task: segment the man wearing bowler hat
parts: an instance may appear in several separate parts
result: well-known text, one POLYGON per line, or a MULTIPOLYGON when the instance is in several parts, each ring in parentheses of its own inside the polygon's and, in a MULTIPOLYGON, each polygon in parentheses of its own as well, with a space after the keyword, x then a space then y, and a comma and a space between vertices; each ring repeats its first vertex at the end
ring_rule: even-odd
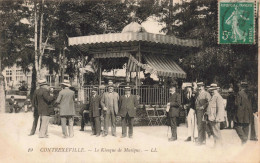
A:
POLYGON ((207 112, 209 124, 214 138, 214 146, 221 146, 222 144, 222 138, 220 130, 220 123, 225 121, 225 114, 224 103, 223 99, 219 93, 218 91, 219 87, 217 87, 217 84, 211 84, 209 90, 211 93, 212 91, 212 96, 210 100, 209 99, 209 104, 207 108, 207 112))
POLYGON ((241 82, 239 88, 240 90, 235 98, 235 108, 236 108, 234 116, 234 123, 235 123, 234 127, 238 135, 241 140, 242 144, 244 144, 246 143, 248 139, 249 129, 249 125, 251 121, 252 116, 252 109, 249 99, 248 101, 248 96, 245 91, 245 90, 247 87, 247 82, 241 82))
POLYGON ((127 135, 127 123, 129 127, 128 134, 129 138, 132 138, 133 136, 133 130, 134 118, 136 115, 136 109, 138 104, 137 99, 134 95, 131 95, 131 88, 127 86, 127 87, 124 88, 125 94, 126 95, 122 95, 119 100, 119 111, 118 115, 122 117, 122 138, 125 138, 127 135))
POLYGON ((116 116, 118 112, 118 103, 119 97, 118 93, 114 92, 114 86, 112 81, 109 81, 108 84, 108 92, 103 93, 101 100, 101 105, 104 112, 103 111, 104 119, 104 137, 108 135, 108 125, 110 121, 111 123, 112 136, 114 136, 116 137, 116 116))
POLYGON ((75 92, 68 88, 71 86, 69 81, 68 80, 64 80, 64 81, 61 85, 63 89, 60 91, 58 97, 56 101, 59 105, 60 111, 61 122, 63 137, 66 138, 69 136, 69 137, 73 137, 74 135, 73 126, 75 111, 74 100, 75 102, 75 92), (69 127, 68 125, 69 134, 67 133, 67 129, 66 125, 67 119, 69 122, 69 127))
POLYGON ((91 125, 92 131, 92 135, 96 135, 97 137, 100 136, 101 128, 101 123, 100 119, 101 113, 101 108, 100 104, 101 98, 97 93, 98 92, 98 88, 96 87, 95 86, 92 90, 92 95, 90 99, 89 106, 89 114, 91 125))
MULTIPOLYGON (((49 137, 47 135, 48 126, 50 117, 49 111, 49 107, 50 103, 54 100, 54 97, 50 95, 49 88, 47 83, 45 79, 41 80, 39 80, 39 84, 40 88, 35 91, 33 100, 34 108, 38 110, 38 114, 40 117, 41 121, 39 138, 45 138, 49 137)), ((34 123, 32 131, 30 135, 33 135, 35 131, 37 124, 38 118, 34 118, 34 123)))
POLYGON ((198 95, 195 102, 196 114, 197 118, 198 134, 198 138, 197 145, 202 145, 206 143, 206 123, 203 119, 204 115, 206 111, 206 109, 208 105, 209 100, 211 99, 211 95, 206 91, 205 91, 204 87, 204 83, 202 82, 198 82, 197 85, 199 90, 198 95))

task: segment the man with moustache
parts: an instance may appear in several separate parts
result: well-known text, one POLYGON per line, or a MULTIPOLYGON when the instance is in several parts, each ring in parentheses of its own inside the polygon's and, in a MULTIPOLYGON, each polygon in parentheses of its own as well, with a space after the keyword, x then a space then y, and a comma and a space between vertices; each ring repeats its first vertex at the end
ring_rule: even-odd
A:
POLYGON ((104 112, 103 111, 104 119, 104 132, 103 137, 107 136, 108 134, 108 127, 110 121, 111 123, 112 136, 116 137, 116 116, 118 112, 118 103, 119 97, 118 93, 114 92, 114 86, 112 81, 109 81, 108 84, 108 92, 103 93, 101 100, 101 105, 104 112))
POLYGON ((127 125, 129 126, 128 133, 129 138, 133 138, 133 130, 134 118, 136 115, 136 109, 138 104, 137 99, 134 95, 131 94, 131 88, 127 86, 127 87, 124 88, 125 94, 126 95, 122 95, 119 100, 119 111, 118 115, 121 116, 122 120, 122 137, 120 138, 125 138, 127 135, 127 125))

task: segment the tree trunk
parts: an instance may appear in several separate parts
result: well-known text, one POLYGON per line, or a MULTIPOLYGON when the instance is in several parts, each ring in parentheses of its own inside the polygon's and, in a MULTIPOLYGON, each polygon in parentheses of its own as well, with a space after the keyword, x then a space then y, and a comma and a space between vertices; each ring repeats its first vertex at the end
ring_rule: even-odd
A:
POLYGON ((39 75, 37 76, 41 78, 42 77, 40 71, 42 67, 42 60, 43 54, 42 41, 43 33, 42 35, 43 27, 43 14, 44 16, 43 10, 44 0, 41 0, 40 7, 40 25, 39 29, 40 27, 39 36, 39 54, 40 52, 39 56, 38 71, 39 75))
POLYGON ((36 86, 37 74, 36 69, 34 64, 32 71, 32 79, 31 84, 30 97, 31 101, 32 100, 35 89, 36 91, 36 86))
POLYGON ((36 83, 38 79, 38 77, 37 79, 39 72, 38 74, 39 69, 38 64, 38 47, 37 43, 38 39, 37 35, 38 37, 37 30, 38 26, 37 13, 37 0, 35 0, 34 3, 34 11, 35 9, 34 14, 34 22, 35 20, 34 24, 35 22, 34 26, 35 30, 33 31, 35 32, 34 35, 34 40, 35 56, 35 65, 34 63, 36 72, 36 78, 34 82, 33 80, 31 81, 36 83))

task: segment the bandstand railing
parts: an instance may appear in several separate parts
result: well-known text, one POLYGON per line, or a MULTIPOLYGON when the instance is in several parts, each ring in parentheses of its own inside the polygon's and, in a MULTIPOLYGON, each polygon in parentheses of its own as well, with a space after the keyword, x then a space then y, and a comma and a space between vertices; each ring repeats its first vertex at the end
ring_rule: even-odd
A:
MULTIPOLYGON (((140 86, 136 88, 136 86, 132 86, 131 88, 131 92, 133 95, 137 95, 137 96, 139 100, 139 104, 150 105, 166 105, 168 101, 169 95, 169 88, 165 87, 156 86, 140 86)), ((91 85, 92 86, 88 85, 89 86, 85 86, 84 91, 84 96, 86 102, 88 98, 89 98, 91 94, 91 89, 95 86, 91 85)), ((115 87, 114 90, 116 92, 120 95, 118 96, 124 95, 124 86, 118 86, 120 87, 115 87)), ((99 93, 100 95, 100 91, 99 89, 99 93)), ((97 85, 96 87, 98 87, 97 85)), ((106 89, 105 91, 107 91, 106 89)))

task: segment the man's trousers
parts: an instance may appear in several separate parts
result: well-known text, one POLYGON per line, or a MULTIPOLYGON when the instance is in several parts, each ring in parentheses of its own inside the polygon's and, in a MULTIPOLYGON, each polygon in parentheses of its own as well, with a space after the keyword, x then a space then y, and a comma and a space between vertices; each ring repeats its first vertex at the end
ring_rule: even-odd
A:
POLYGON ((90 119, 92 131, 92 134, 96 135, 100 135, 101 131, 101 118, 99 117, 91 117, 90 119))
POLYGON ((177 139, 177 118, 175 117, 169 117, 170 124, 171 128, 172 136, 173 139, 177 139))
POLYGON ((242 144, 246 143, 248 139, 249 129, 249 123, 235 123, 235 126, 234 127, 238 135, 241 140, 242 144))
POLYGON ((50 116, 40 116, 41 120, 40 132, 39 137, 42 138, 46 137, 47 135, 48 127, 50 116))
POLYGON ((127 124, 129 128, 128 130, 128 134, 129 138, 131 136, 133 136, 133 129, 134 121, 134 117, 130 117, 128 114, 128 112, 125 117, 122 117, 122 136, 127 136, 127 124))
MULTIPOLYGON (((30 135, 34 135, 37 127, 39 116, 40 115, 37 115, 32 118, 34 119, 33 122, 32 128, 30 134, 30 135)), ((40 125, 41 127, 41 123, 40 121, 40 125)))
POLYGON ((222 136, 220 130, 220 122, 217 122, 209 121, 210 127, 213 133, 214 140, 215 146, 221 146, 222 144, 222 136))
POLYGON ((206 121, 203 121, 204 112, 206 111, 202 110, 196 110, 197 119, 198 135, 198 142, 201 143, 205 142, 206 140, 206 121))
POLYGON ((74 135, 73 128, 73 124, 74 120, 73 116, 61 116, 61 120, 62 132, 64 136, 68 136, 69 134, 69 137, 73 137, 74 135), (68 135, 67 128, 67 119, 69 123, 68 122, 68 127, 69 133, 68 135))
POLYGON ((104 120, 104 134, 106 135, 108 134, 108 130, 109 122, 111 122, 111 126, 112 134, 114 137, 116 134, 116 116, 114 111, 109 109, 110 110, 105 111, 104 120))

